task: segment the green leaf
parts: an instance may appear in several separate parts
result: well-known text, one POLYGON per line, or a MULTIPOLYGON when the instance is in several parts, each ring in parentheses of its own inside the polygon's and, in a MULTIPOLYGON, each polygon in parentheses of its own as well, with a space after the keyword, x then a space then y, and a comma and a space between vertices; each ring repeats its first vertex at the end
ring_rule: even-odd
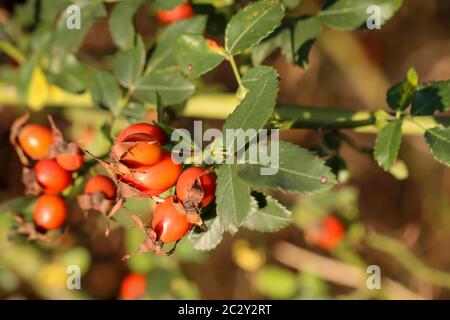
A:
POLYGON ((419 87, 419 88, 415 93, 412 98, 412 106, 411 113, 414 115, 433 115, 437 111, 443 112, 450 109, 450 80, 445 81, 435 82, 425 84, 419 87))
POLYGON ((9 199, 0 203, 0 214, 6 213, 10 213, 19 214, 24 217, 28 221, 32 221, 33 212, 34 206, 36 199, 36 197, 16 197, 9 199))
POLYGON ((278 92, 278 73, 271 67, 261 66, 249 70, 243 77, 243 85, 248 91, 245 97, 234 111, 229 115, 224 124, 224 129, 240 129, 244 130, 251 129, 261 129, 265 125, 272 114, 275 106, 278 92))
POLYGON ((396 110, 403 110, 407 108, 411 104, 411 100, 414 93, 418 84, 418 76, 415 70, 411 68, 408 71, 406 78, 402 81, 390 88, 387 93, 387 102, 391 109, 396 110))
MULTIPOLYGON (((297 21, 293 30, 292 43, 292 57, 289 57, 286 48, 282 47, 282 51, 290 60, 294 62, 298 65, 303 68, 307 68, 309 65, 309 52, 316 39, 319 35, 321 31, 321 27, 320 23, 317 18, 313 17, 304 17, 297 21)), ((286 45, 291 42, 285 42, 286 45)))
POLYGON ((72 1, 66 0, 43 0, 45 1, 40 1, 39 16, 40 20, 43 21, 49 22, 53 22, 55 18, 61 11, 65 9, 72 4, 72 1))
POLYGON ((48 54, 51 48, 50 47, 52 40, 52 33, 55 27, 53 23, 40 23, 31 35, 30 40, 31 49, 34 55, 44 54, 48 54))
POLYGON ((125 116, 130 123, 135 123, 142 122, 142 120, 149 110, 150 109, 146 108, 144 104, 136 102, 130 102, 122 109, 121 114, 121 115, 125 116))
POLYGON ((34 23, 35 23, 35 19, 37 15, 36 13, 37 9, 36 0, 30 0, 21 5, 15 5, 14 8, 14 17, 15 23, 17 23, 20 27, 24 28, 29 27, 34 23))
POLYGON ((160 267, 156 267, 147 274, 147 292, 148 296, 152 299, 160 299, 169 293, 171 289, 171 284, 176 275, 173 271, 169 270, 160 267))
POLYGON ((119 81, 121 85, 127 88, 133 87, 141 76, 145 65, 145 56, 146 54, 144 45, 142 40, 139 35, 135 46, 129 49, 122 51, 120 51, 116 54, 114 62, 114 70, 115 74, 119 81))
POLYGON ((152 74, 145 76, 138 81, 134 95, 137 98, 145 102, 156 104, 156 93, 158 92, 161 98, 161 103, 164 105, 168 105, 181 103, 191 96, 195 89, 195 86, 184 77, 178 74, 170 73, 158 74, 152 74))
POLYGON ((85 65, 78 60, 72 53, 63 60, 61 68, 61 72, 55 73, 49 72, 48 76, 50 81, 66 91, 78 94, 84 92, 86 88, 87 84, 87 71, 85 65))
POLYGON ((293 297, 296 293, 298 289, 297 280, 296 275, 292 272, 286 269, 274 266, 269 265, 260 270, 256 275, 255 282, 256 287, 260 293, 272 299, 288 299, 293 297))
POLYGON ((217 213, 220 218, 224 231, 236 232, 238 227, 242 226, 245 220, 252 210, 250 203, 251 204, 252 199, 250 195, 250 188, 245 181, 240 178, 237 173, 237 167, 234 165, 225 164, 220 166, 218 174, 216 195, 217 213))
POLYGON ((284 9, 282 4, 274 0, 262 0, 248 5, 234 16, 232 18, 226 28, 225 41, 225 47, 228 53, 234 55, 241 53, 257 44, 279 26, 284 15, 284 9))
POLYGON ((134 16, 139 7, 143 4, 144 0, 129 0, 117 3, 114 7, 111 13, 109 20, 109 26, 111 34, 113 41, 119 48, 124 49, 128 49, 133 47, 135 36, 134 20, 134 16))
POLYGON ((184 0, 157 0, 153 1, 154 10, 168 10, 172 9, 186 1, 184 0))
MULTIPOLYGON (((246 164, 240 165, 239 176, 249 184, 254 187, 259 188, 265 188, 280 189, 289 192, 310 194, 330 189, 335 183, 335 177, 323 161, 315 156, 307 150, 290 143, 283 141, 279 141, 279 150, 277 150, 279 163, 265 164, 246 164), (274 170, 276 173, 272 175, 261 175, 261 168, 274 170)), ((269 157, 273 158, 275 156, 270 153, 269 157)))
POLYGON ((393 165, 397 157, 400 147, 402 135, 402 125, 403 121, 399 119, 397 120, 388 121, 386 125, 378 132, 374 152, 374 157, 378 163, 384 170, 389 171, 393 165))
POLYGON ((296 8, 299 4, 300 4, 301 0, 283 0, 283 2, 287 8, 292 9, 296 8))
POLYGON ((29 60, 24 63, 20 65, 19 72, 18 82, 17 85, 18 95, 21 101, 26 101, 26 100, 28 96, 28 91, 32 75, 34 69, 36 64, 33 60, 29 60))
POLYGON ((117 114, 119 105, 121 98, 121 91, 119 86, 116 80, 112 74, 108 72, 100 70, 97 70, 93 76, 91 88, 91 93, 93 101, 96 106, 104 109, 109 110, 114 114, 117 114))
POLYGON ((204 251, 208 251, 214 249, 222 240, 224 231, 219 216, 215 216, 211 218, 207 219, 203 218, 203 214, 202 217, 205 224, 208 229, 206 232, 201 231, 196 228, 188 235, 188 239, 191 244, 195 249, 204 251))
POLYGON ((277 201, 277 200, 269 196, 259 192, 251 192, 252 196, 255 201, 251 202, 257 209, 248 215, 244 223, 244 227, 253 231, 264 232, 275 232, 287 226, 292 223, 291 212, 277 201))
POLYGON ((157 119, 157 123, 161 124, 162 125, 166 125, 167 123, 165 115, 165 109, 163 103, 162 105, 161 97, 159 93, 156 93, 156 103, 157 119))
POLYGON ((202 34, 206 27, 207 16, 196 16, 189 19, 179 21, 167 27, 162 33, 158 40, 156 48, 150 59, 146 72, 148 74, 156 70, 161 70, 172 66, 176 66, 177 62, 175 56, 175 48, 178 38, 183 34, 202 34))
POLYGON ((204 37, 200 35, 182 35, 178 40, 176 51, 176 56, 179 68, 187 75, 193 78, 196 78, 217 67, 224 59, 224 55, 217 50, 210 47, 204 37))
POLYGON ((290 62, 298 65, 303 68, 307 68, 309 65, 309 52, 316 39, 319 35, 321 31, 320 23, 317 18, 309 16, 303 16, 290 20, 258 45, 252 49, 252 60, 255 65, 259 65, 266 58, 280 47, 283 54, 290 62))
POLYGON ((435 127, 430 129, 426 130, 425 134, 425 138, 426 142, 430 149, 435 159, 445 165, 450 166, 450 128, 435 127))
POLYGON ((327 4, 318 14, 320 20, 327 25, 333 28, 344 30, 352 30, 361 27, 373 13, 372 12, 368 13, 367 11, 370 6, 378 6, 380 9, 381 19, 380 23, 383 24, 393 16, 402 5, 403 0, 331 0, 327 4))
POLYGON ((284 46, 286 47, 289 46, 289 48, 287 51, 291 57, 290 50, 292 48, 290 39, 291 35, 291 29, 284 27, 277 30, 259 44, 252 48, 251 55, 252 61, 255 66, 261 65, 263 61, 278 49, 284 46))
POLYGON ((77 3, 80 7, 81 17, 80 16, 81 29, 77 29, 71 30, 67 28, 66 22, 68 17, 67 12, 63 12, 57 22, 56 29, 53 33, 52 43, 50 53, 50 64, 49 68, 52 72, 57 73, 61 72, 61 68, 65 59, 68 54, 77 52, 83 41, 85 36, 95 21, 106 16, 106 11, 102 3, 89 0, 84 0, 77 3))

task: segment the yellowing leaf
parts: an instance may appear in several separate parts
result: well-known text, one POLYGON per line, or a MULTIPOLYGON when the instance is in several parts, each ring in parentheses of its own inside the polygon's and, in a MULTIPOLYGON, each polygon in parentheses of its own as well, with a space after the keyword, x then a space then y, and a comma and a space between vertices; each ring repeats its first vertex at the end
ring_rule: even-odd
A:
POLYGON ((66 288, 66 283, 67 275, 64 266, 65 265, 53 263, 48 265, 44 267, 39 271, 37 275, 36 282, 40 285, 56 290, 60 290, 66 288))
POLYGON ((40 67, 36 66, 33 70, 31 79, 28 90, 27 97, 26 101, 30 108, 35 111, 39 111, 42 110, 48 98, 49 92, 49 87, 45 75, 40 67))
POLYGON ((264 263, 265 257, 262 251, 251 248, 249 242, 245 240, 239 240, 234 243, 232 250, 233 261, 242 269, 246 271, 253 272, 258 270, 264 263))

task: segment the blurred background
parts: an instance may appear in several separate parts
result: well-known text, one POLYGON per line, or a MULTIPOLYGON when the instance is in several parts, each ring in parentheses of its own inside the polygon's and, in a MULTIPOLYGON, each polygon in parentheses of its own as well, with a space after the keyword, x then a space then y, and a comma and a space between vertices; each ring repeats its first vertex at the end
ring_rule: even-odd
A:
MULTIPOLYGON (((406 166, 401 168, 401 180, 382 170, 370 156, 360 150, 373 147, 375 135, 350 132, 345 133, 356 147, 342 146, 341 153, 347 168, 340 173, 342 183, 328 193, 301 197, 281 193, 275 194, 294 214, 294 224, 273 234, 263 234, 243 230, 232 236, 227 234, 217 248, 210 252, 196 251, 186 240, 181 242, 176 253, 168 258, 147 254, 139 254, 126 263, 121 261, 122 255, 135 251, 142 239, 141 234, 124 213, 120 213, 109 238, 104 237, 104 222, 93 212, 85 222, 75 200, 70 205, 70 229, 57 244, 46 245, 9 238, 10 208, 6 205, 0 205, 0 299, 119 299, 121 280, 130 273, 141 273, 147 278, 147 299, 341 299, 400 298, 450 299, 450 188, 450 170, 433 159, 421 137, 409 136, 403 140, 400 156, 406 166), (81 290, 66 290, 67 265, 79 265, 82 271, 81 290), (366 284, 368 265, 378 265, 381 271, 381 290, 368 290, 366 284)), ((292 65, 277 51, 264 62, 275 67, 281 75, 279 101, 297 104, 357 110, 376 110, 386 107, 385 94, 388 88, 402 79, 410 66, 416 69, 422 81, 450 79, 450 0, 406 0, 397 15, 380 29, 343 32, 325 29, 311 51, 309 69, 304 70, 292 65)), ((46 123, 46 113, 53 114, 66 136, 100 155, 108 146, 100 130, 104 118, 99 110, 87 113, 85 109, 67 108, 63 105, 32 114, 32 121, 46 123)), ((4 203, 23 194, 23 186, 20 180, 21 165, 8 140, 10 124, 26 109, 0 105, 0 201, 4 203)), ((104 19, 94 24, 77 55, 107 57, 116 51, 104 19)), ((224 64, 204 78, 208 87, 233 92, 236 88, 232 72, 228 65, 224 64)), ((321 134, 312 130, 290 130, 281 137, 306 147, 314 148, 321 143, 321 134)), ((142 9, 136 17, 137 30, 146 38, 155 37, 158 24, 142 9)), ((1 20, 19 9, 22 20, 30 13, 17 5, 24 1, 0 1, 1 20)), ((134 201, 127 206, 142 215, 150 214, 153 204, 146 201, 134 201)), ((2 82, 15 71, 8 63, 8 57, 0 53, 0 78, 2 82)), ((314 12, 324 1, 305 1, 296 9, 300 13, 314 12)), ((190 128, 194 119, 176 118, 172 126, 190 128)), ((219 127, 222 122, 209 120, 207 126, 219 127)), ((149 120, 154 119, 154 113, 144 116, 149 120)), ((21 205, 22 210, 31 210, 26 204, 21 205)))

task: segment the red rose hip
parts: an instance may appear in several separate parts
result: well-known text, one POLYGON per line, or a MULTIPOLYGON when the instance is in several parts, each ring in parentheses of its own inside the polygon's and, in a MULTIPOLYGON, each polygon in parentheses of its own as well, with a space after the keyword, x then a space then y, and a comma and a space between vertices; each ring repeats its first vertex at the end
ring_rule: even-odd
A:
POLYGON ((167 25, 175 22, 178 21, 192 17, 194 13, 190 4, 188 3, 183 3, 169 10, 159 10, 157 13, 157 17, 159 21, 163 24, 167 25))
POLYGON ((184 237, 189 230, 191 225, 188 221, 186 215, 179 212, 174 204, 175 199, 174 195, 166 198, 164 202, 158 203, 154 211, 152 221, 152 228, 157 233, 158 239, 164 243, 168 243, 177 241, 184 237))
POLYGON ((18 137, 18 141, 21 148, 26 155, 35 160, 42 159, 46 157, 53 142, 52 134, 51 130, 47 127, 41 125, 35 124, 28 124, 19 131, 18 137))
POLYGON ((153 124, 145 123, 137 123, 129 126, 122 130, 116 138, 116 143, 122 142, 126 137, 137 133, 141 133, 149 135, 155 138, 159 142, 161 146, 167 144, 167 136, 165 132, 159 127, 153 124))
POLYGON ((37 200, 34 206, 33 215, 33 219, 36 226, 41 229, 45 231, 49 231, 57 229, 61 227, 65 222, 67 218, 68 209, 66 204, 63 199, 59 196, 53 195, 41 195, 37 200))
POLYGON ((144 275, 136 273, 131 273, 124 277, 121 283, 120 290, 121 297, 125 300, 135 300, 140 298, 144 296, 146 292, 147 284, 147 279, 144 275))
POLYGON ((33 171, 35 175, 36 180, 43 189, 45 193, 50 194, 57 194, 61 192, 72 183, 72 178, 71 173, 62 168, 55 159, 44 159, 38 161, 34 167, 33 171))
POLYGON ((117 190, 115 183, 108 177, 103 175, 97 175, 92 177, 86 182, 85 189, 84 193, 90 195, 88 194, 103 193, 105 198, 111 200, 116 198, 117 190))

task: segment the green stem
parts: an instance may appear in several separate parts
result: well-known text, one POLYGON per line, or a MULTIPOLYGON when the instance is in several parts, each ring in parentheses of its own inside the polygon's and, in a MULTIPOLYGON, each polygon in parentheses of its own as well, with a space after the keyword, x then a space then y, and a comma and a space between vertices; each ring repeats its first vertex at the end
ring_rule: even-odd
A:
POLYGON ((110 130, 110 134, 111 138, 113 136, 113 132, 112 132, 114 125, 121 114, 124 108, 126 107, 130 100, 133 95, 134 91, 134 87, 130 87, 123 98, 121 100, 117 109, 114 113, 111 120, 110 130))
MULTIPOLYGON (((377 133, 378 129, 375 124, 376 120, 375 112, 363 111, 356 111, 279 103, 275 110, 278 119, 280 129, 352 129, 357 132, 366 133, 377 133)), ((183 117, 207 119, 226 119, 233 111, 239 103, 239 99, 234 94, 224 93, 204 93, 192 96, 182 108, 176 108, 174 111, 177 116, 183 117)), ((62 107, 72 111, 78 110, 85 113, 86 107, 99 112, 95 117, 102 117, 102 121, 110 118, 110 113, 93 107, 91 96, 88 92, 81 95, 76 95, 60 90, 56 90, 52 87, 45 103, 46 107, 62 107)), ((417 116, 413 118, 415 122, 409 121, 404 121, 402 131, 404 135, 422 135, 424 129, 432 128, 441 124, 450 124, 450 117, 417 116)), ((13 86, 0 83, 0 105, 7 106, 22 106, 25 104, 18 98, 17 89, 13 86)), ((156 109, 155 105, 147 105, 146 107, 156 109)), ((87 117, 86 121, 95 120, 87 117)))
POLYGON ((426 265, 413 255, 404 244, 397 240, 390 237, 375 233, 369 233, 366 239, 366 243, 372 248, 376 250, 381 251, 391 256, 396 260, 406 269, 416 277, 421 280, 441 287, 450 288, 450 273, 435 269, 426 265))
POLYGON ((363 146, 358 145, 353 139, 346 135, 342 133, 339 134, 339 135, 342 141, 344 142, 353 149, 359 152, 367 154, 371 156, 371 158, 373 154, 373 150, 374 149, 363 146))
POLYGON ((276 110, 276 112, 280 119, 290 128, 317 129, 348 129, 369 126, 373 126, 376 120, 374 113, 366 111, 355 111, 327 108, 323 108, 286 104, 279 104, 276 110))
POLYGON ((130 87, 126 93, 119 102, 117 109, 117 110, 114 111, 114 118, 115 118, 119 117, 123 110, 127 105, 131 98, 134 92, 134 89, 130 87))
POLYGON ((233 71, 235 77, 241 90, 244 89, 244 88, 241 76, 235 60, 233 56, 228 54, 227 59, 229 61, 233 71))
POLYGON ((10 43, 6 41, 2 40, 0 40, 0 50, 1 50, 11 58, 18 62, 18 63, 22 63, 26 61, 26 59, 24 55, 14 46, 10 43))

